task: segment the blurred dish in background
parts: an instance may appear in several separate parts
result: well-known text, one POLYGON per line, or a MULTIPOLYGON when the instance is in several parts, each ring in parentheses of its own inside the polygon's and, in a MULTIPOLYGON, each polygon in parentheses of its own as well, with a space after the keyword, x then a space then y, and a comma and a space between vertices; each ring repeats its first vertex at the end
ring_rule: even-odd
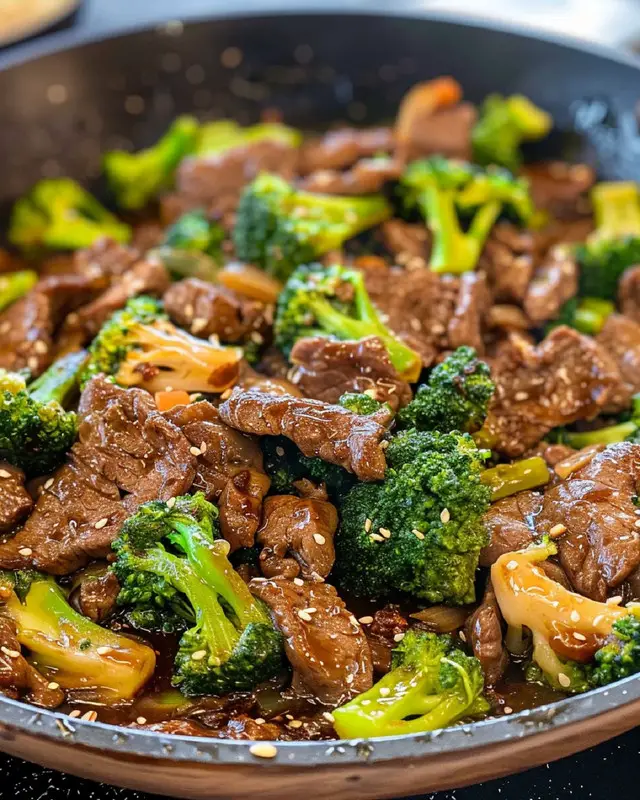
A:
POLYGON ((0 46, 8 44, 39 32, 63 19, 80 5, 80 0, 0 0, 0 46))

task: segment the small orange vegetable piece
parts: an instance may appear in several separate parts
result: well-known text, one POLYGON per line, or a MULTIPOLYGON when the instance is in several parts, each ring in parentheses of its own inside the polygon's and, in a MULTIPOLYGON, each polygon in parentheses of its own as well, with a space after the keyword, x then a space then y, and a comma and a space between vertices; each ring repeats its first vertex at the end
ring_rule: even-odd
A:
POLYGON ((186 391, 180 390, 174 390, 170 391, 159 391, 155 393, 155 400, 158 410, 162 412, 167 411, 176 406, 182 405, 186 405, 190 403, 190 396, 186 391))

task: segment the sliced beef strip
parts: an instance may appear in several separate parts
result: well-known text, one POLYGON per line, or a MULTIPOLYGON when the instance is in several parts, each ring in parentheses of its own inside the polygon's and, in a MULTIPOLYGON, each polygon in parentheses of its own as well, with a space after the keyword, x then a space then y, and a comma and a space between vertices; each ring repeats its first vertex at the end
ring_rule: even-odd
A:
POLYGON ((429 257, 431 246, 429 229, 423 224, 408 223, 400 219, 389 219, 380 226, 380 236, 385 247, 395 256, 397 263, 403 265, 414 258, 426 263, 429 257))
POLYGON ((89 383, 81 397, 79 409, 79 439, 72 449, 67 463, 58 470, 39 498, 33 512, 20 532, 12 539, 0 545, 0 566, 12 569, 31 567, 55 574, 68 574, 84 565, 90 560, 110 556, 112 542, 125 519, 136 511, 140 504, 154 499, 165 500, 189 491, 195 477, 195 459, 189 450, 189 442, 178 428, 158 413, 150 395, 140 389, 123 389, 98 376, 89 383))
POLYGON ((86 575, 81 579, 77 597, 78 610, 85 616, 97 623, 101 623, 113 613, 120 590, 120 585, 114 573, 109 570, 100 575, 86 575))
POLYGON ((284 578, 254 579, 250 585, 251 591, 271 608, 276 625, 284 635, 286 653, 293 669, 293 687, 299 694, 309 696, 324 704, 336 706, 369 689, 373 682, 373 670, 369 646, 362 628, 354 616, 348 610, 334 588, 326 583, 304 582, 300 585, 284 578))
POLYGON ((384 315, 388 326, 411 347, 419 353, 425 367, 432 366, 441 352, 453 349, 461 343, 475 347, 479 352, 483 352, 483 343, 481 334, 484 316, 489 300, 484 276, 478 273, 469 273, 461 278, 437 274, 428 269, 377 268, 364 270, 366 287, 373 302, 384 315))
POLYGON ((37 671, 25 658, 21 653, 21 648, 16 635, 15 623, 11 619, 0 612, 0 693, 13 699, 20 699, 24 697, 31 703, 47 708, 56 708, 64 702, 65 696, 63 691, 59 687, 50 689, 50 681, 37 671))
POLYGON ((471 134, 477 119, 477 110, 472 103, 463 102, 455 106, 427 112, 425 116, 416 115, 412 128, 408 131, 402 154, 406 161, 434 155, 440 155, 450 158, 470 160, 472 156, 471 134))
POLYGON ((618 299, 621 313, 640 325, 640 265, 630 267, 626 269, 621 278, 618 285, 618 299))
POLYGON ((128 727, 151 731, 163 734, 200 737, 208 737, 218 739, 249 740, 257 741, 262 740, 274 741, 282 738, 283 729, 280 725, 268 722, 260 724, 247 715, 239 715, 229 718, 225 725, 219 728, 213 728, 203 724, 195 719, 175 719, 152 723, 134 723, 128 727))
POLYGON ((128 272, 140 258, 140 252, 138 248, 123 245, 108 237, 103 237, 98 240, 90 247, 79 250, 74 253, 71 270, 79 275, 89 278, 104 277, 110 282, 128 272))
POLYGON ((483 519, 483 523, 489 535, 489 543, 482 549, 480 557, 480 566, 489 567, 501 556, 507 553, 523 549, 530 545, 536 536, 535 521, 542 507, 543 500, 542 495, 531 491, 524 491, 497 501, 490 506, 483 519))
POLYGON ((221 532, 234 550, 243 547, 252 547, 262 514, 262 501, 270 486, 270 481, 264 472, 262 452, 256 440, 229 427, 221 420, 218 410, 209 402, 201 401, 185 406, 178 406, 165 413, 167 420, 180 429, 192 447, 199 451, 196 457, 196 473, 192 489, 203 491, 209 500, 217 502, 219 506, 221 532))
POLYGON ((371 158, 360 160, 348 169, 343 171, 322 169, 312 173, 300 181, 300 187, 307 191, 328 194, 351 195, 366 195, 380 192, 387 183, 398 179, 403 171, 400 163, 390 158, 371 158))
POLYGON ((246 391, 235 389, 219 408, 221 419, 230 426, 243 432, 261 436, 268 435, 274 436, 283 435, 295 443, 304 455, 318 457, 347 469, 363 481, 382 480, 387 465, 381 443, 391 416, 384 411, 368 416, 355 414, 341 407, 314 400, 281 395, 277 396, 254 390, 246 391))
POLYGON ((227 151, 219 155, 185 158, 177 171, 175 192, 163 200, 162 216, 165 224, 172 221, 186 211, 203 207, 208 215, 214 218, 234 211, 244 187, 262 172, 277 174, 288 180, 294 179, 298 157, 298 150, 275 140, 265 140, 227 151))
POLYGON ((595 600, 604 601, 609 590, 621 585, 640 565, 640 531, 635 524, 639 518, 633 499, 638 493, 640 482, 640 445, 623 442, 611 446, 596 454, 581 468, 572 473, 566 480, 548 489, 545 493, 543 506, 537 521, 538 531, 545 533, 558 524, 567 529, 557 540, 561 564, 576 590, 595 600))
POLYGON ((92 299, 98 291, 104 288, 105 280, 100 276, 67 275, 43 278, 28 294, 13 304, 0 315, 0 368, 15 370, 28 369, 32 377, 37 377, 50 365, 54 356, 54 338, 58 328, 68 314, 92 299))
POLYGON ((523 307, 528 317, 534 325, 540 325, 545 322, 557 318, 563 305, 578 292, 578 267, 576 261, 569 248, 559 245, 551 249, 535 272, 526 292, 523 303, 523 307))
POLYGON ((57 353, 67 352, 81 348, 94 338, 104 323, 111 317, 114 312, 124 307, 129 299, 141 294, 159 297, 166 291, 171 281, 166 268, 158 261, 140 260, 124 273, 114 279, 111 285, 93 301, 81 307, 67 316, 57 338, 57 353))
POLYGON ((329 132, 320 137, 309 139, 303 144, 300 155, 299 170, 302 175, 307 175, 327 170, 342 170, 352 166, 361 159, 372 157, 393 150, 393 131, 389 128, 376 128, 366 129, 344 128, 339 130, 329 132))
POLYGON ((487 274, 487 283, 494 301, 501 303, 522 303, 534 272, 535 262, 534 241, 532 235, 527 231, 523 231, 508 222, 499 222, 494 227, 487 241, 478 265, 479 269, 487 274))
POLYGON ((392 651, 397 645, 396 636, 404 635, 409 628, 409 622, 398 605, 388 605, 374 612, 371 623, 365 629, 372 655, 373 665, 376 676, 384 675, 391 669, 392 651))
POLYGON ((303 498, 290 495, 275 495, 267 498, 264 503, 263 521, 256 538, 258 544, 262 546, 259 558, 262 572, 267 578, 280 577, 292 579, 301 576, 307 580, 325 579, 329 574, 335 561, 335 552, 333 542, 338 523, 337 509, 326 500, 303 498))
POLYGON ((492 377, 497 385, 484 429, 493 448, 507 457, 517 458, 542 439, 552 428, 595 417, 621 388, 620 376, 611 358, 595 341, 565 326, 560 326, 552 331, 539 345, 533 346, 520 338, 512 336, 507 347, 502 348, 500 357, 492 366, 492 377))
MULTIPOLYGON (((302 397, 302 391, 286 378, 280 377, 272 377, 254 369, 245 361, 241 361, 240 373, 235 385, 245 390, 255 389, 269 394, 290 395, 298 397, 302 397)), ((287 375, 289 371, 287 368, 287 375)))
POLYGON ((593 185, 596 178, 594 170, 585 164, 571 164, 560 161, 550 161, 528 164, 523 167, 523 173, 530 183, 532 197, 535 205, 539 209, 550 212, 552 216, 563 219, 573 219, 589 212, 589 205, 586 195, 593 185))
POLYGON ((0 461, 0 534, 6 534, 12 532, 21 521, 29 514, 33 507, 33 499, 24 486, 25 476, 22 470, 6 462, 0 461))
POLYGON ((395 411, 412 400, 411 386, 400 377, 390 360, 387 349, 380 338, 368 337, 359 341, 338 341, 320 337, 298 339, 291 352, 290 359, 294 366, 290 373, 290 379, 303 395, 328 403, 336 403, 345 392, 361 393, 365 391, 379 401, 388 403, 395 411))
POLYGON ((631 318, 618 314, 612 314, 607 319, 596 340, 613 358, 621 374, 625 392, 620 396, 620 405, 624 407, 630 401, 630 396, 640 390, 640 323, 636 322, 631 318))
POLYGON ((494 686, 502 677, 509 663, 509 657, 503 642, 503 619, 490 581, 489 581, 480 605, 467 620, 465 627, 466 638, 474 655, 481 663, 485 677, 485 681, 488 686, 494 686))
POLYGON ((166 292, 163 299, 165 309, 175 323, 190 330, 194 335, 204 338, 214 335, 224 342, 234 343, 244 341, 254 333, 264 339, 267 327, 267 306, 260 302, 246 298, 227 288, 209 283, 196 278, 189 278, 173 284, 166 292))

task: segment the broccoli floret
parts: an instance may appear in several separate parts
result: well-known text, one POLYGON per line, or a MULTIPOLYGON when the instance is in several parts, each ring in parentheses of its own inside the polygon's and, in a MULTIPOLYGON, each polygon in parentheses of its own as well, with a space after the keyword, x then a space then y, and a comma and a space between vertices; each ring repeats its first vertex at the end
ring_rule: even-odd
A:
POLYGON ((3 572, 0 576, 0 584, 14 589, 1 609, 15 623, 18 642, 29 650, 31 664, 65 690, 98 690, 104 702, 113 703, 131 700, 152 676, 155 666, 155 655, 153 649, 139 642, 101 627, 75 610, 69 603, 65 594, 52 577, 37 573, 17 572, 3 572))
POLYGON ((633 613, 618 620, 613 624, 612 633, 609 641, 597 651, 594 657, 595 666, 590 680, 594 686, 602 686, 640 672, 640 618, 633 613))
POLYGON ((45 179, 38 182, 26 196, 18 200, 13 207, 8 234, 9 242, 27 252, 45 248, 57 250, 72 250, 89 247, 100 237, 109 237, 121 243, 127 243, 131 236, 131 228, 105 209, 96 199, 72 179, 61 178, 57 179, 45 179))
POLYGON ((141 386, 151 392, 164 391, 169 384, 173 389, 189 392, 221 392, 235 381, 242 356, 241 348, 226 347, 192 336, 169 322, 158 301, 145 296, 139 296, 128 301, 124 309, 116 312, 101 328, 89 349, 89 358, 82 375, 83 386, 91 377, 100 373, 112 376, 122 386, 141 386))
POLYGON ((232 120, 219 120, 203 124, 200 129, 195 154, 197 156, 215 156, 227 151, 261 141, 275 141, 287 146, 295 148, 301 144, 303 137, 299 131, 279 123, 261 123, 244 128, 232 120))
POLYGON ((336 540, 335 578, 338 584, 355 595, 375 599, 399 592, 429 603, 467 604, 475 599, 475 574, 481 548, 487 543, 487 534, 481 519, 489 504, 490 490, 479 482, 483 463, 489 453, 478 450, 469 434, 422 432, 411 429, 392 437, 386 451, 388 467, 383 483, 356 483, 340 502, 341 523, 336 540))
POLYGON ((202 208, 184 213, 166 232, 162 244, 150 252, 150 256, 159 258, 174 278, 197 278, 213 283, 224 260, 223 247, 225 232, 219 222, 209 220, 202 208))
POLYGON ((385 410, 391 415, 393 414, 392 410, 388 404, 380 402, 366 393, 358 393, 346 392, 339 399, 339 405, 356 414, 367 416, 385 410))
POLYGON ((417 380, 421 367, 421 357, 388 329, 369 297, 361 271, 337 265, 326 267, 320 265, 300 266, 290 277, 278 299, 274 324, 275 344, 288 356, 296 340, 306 336, 327 336, 345 340, 359 340, 368 336, 377 336, 384 342, 391 361, 398 372, 409 380, 417 380), (345 295, 350 295, 351 299, 343 299, 345 295))
POLYGON ((553 125, 553 119, 549 114, 538 107, 523 95, 512 95, 508 97, 493 93, 485 99, 481 109, 480 117, 473 130, 472 137, 474 160, 481 165, 498 164, 516 173, 522 162, 520 147, 523 142, 542 139, 549 133, 553 125))
POLYGON ((23 270, 16 272, 0 275, 0 312, 28 293, 34 287, 38 280, 38 276, 36 272, 31 270, 23 270))
POLYGON ((28 386, 23 376, 0 369, 0 457, 23 469, 28 476, 37 476, 49 473, 63 461, 67 452, 74 442, 77 434, 77 418, 74 412, 65 410, 77 389, 77 379, 87 355, 83 352, 70 354, 58 360, 35 381, 28 386))
POLYGON ((334 711, 335 729, 340 737, 349 739, 419 733, 444 728, 464 718, 485 714, 491 707, 483 695, 484 677, 480 662, 455 646, 450 636, 424 632, 409 631, 392 654, 392 670, 370 689, 334 711))
POLYGON ((481 482, 491 489, 491 498, 492 502, 517 493, 545 485, 550 481, 551 477, 548 467, 543 458, 536 456, 508 464, 502 464, 484 471, 481 476, 481 482))
POLYGON ((104 157, 103 164, 105 175, 119 207, 129 210, 140 210, 171 183, 175 169, 183 158, 194 150, 198 134, 198 123, 193 117, 183 116, 177 118, 161 139, 151 147, 135 153, 119 150, 108 152, 104 157))
POLYGON ((546 327, 546 334, 554 328, 562 325, 566 325, 588 335, 595 336, 601 331, 609 315, 615 312, 615 305, 610 301, 592 297, 586 297, 582 298, 574 297, 562 306, 559 317, 546 327))
POLYGON ((580 268, 580 294, 612 301, 616 299, 618 282, 626 268, 640 262, 640 198, 636 182, 604 182, 596 185, 591 193, 596 228, 584 244, 576 246, 576 255, 580 268))
POLYGON ((322 255, 339 248, 349 239, 389 218, 392 210, 382 195, 344 197, 317 194, 299 190, 278 176, 263 173, 245 188, 239 204, 233 235, 237 258, 261 267, 280 280, 286 281, 297 266, 315 261, 322 255))
POLYGON ((331 498, 338 498, 345 494, 355 483, 354 476, 341 467, 318 458, 304 456, 291 441, 283 437, 262 437, 260 441, 264 455, 264 468, 271 481, 271 491, 275 494, 295 494, 294 482, 305 478, 317 483, 324 483, 331 498))
POLYGON ((495 386, 491 379, 488 365, 476 357, 475 349, 467 346, 461 346, 430 372, 427 384, 419 387, 413 400, 398 413, 398 423, 405 427, 414 427, 420 430, 433 430, 447 433, 455 430, 472 433, 480 429, 486 417, 489 403, 495 390, 495 386))
POLYGON ((616 424, 602 427, 594 430, 577 432, 569 431, 564 428, 555 429, 548 437, 553 441, 578 449, 594 445, 602 445, 606 446, 624 441, 629 441, 635 443, 640 443, 640 394, 636 394, 632 398, 630 411, 624 414, 616 424))
POLYGON ((413 162, 407 167, 401 179, 406 204, 411 207, 416 206, 425 218, 433 235, 433 243, 429 266, 436 272, 462 273, 475 268, 487 238, 495 222, 503 212, 508 212, 521 222, 526 223, 534 212, 527 181, 516 178, 506 170, 496 167, 483 170, 468 163, 436 157, 413 162), (466 230, 462 220, 469 218, 466 230))
POLYGON ((252 596, 247 586, 228 560, 229 544, 218 537, 218 510, 200 493, 167 503, 155 501, 144 504, 124 525, 114 545, 117 556, 113 569, 122 586, 118 602, 140 610, 143 615, 154 612, 160 620, 166 612, 171 627, 181 615, 189 625, 181 637, 175 661, 172 683, 186 695, 225 694, 234 691, 249 691, 278 672, 282 662, 282 639, 263 604, 252 596))

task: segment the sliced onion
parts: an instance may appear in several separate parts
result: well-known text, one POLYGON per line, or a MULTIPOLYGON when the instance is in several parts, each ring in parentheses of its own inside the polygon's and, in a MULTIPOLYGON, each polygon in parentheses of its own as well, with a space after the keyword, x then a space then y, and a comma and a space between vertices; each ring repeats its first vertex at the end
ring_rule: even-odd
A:
POLYGON ((411 618, 418 620, 425 625, 432 631, 436 633, 450 633, 462 627, 464 624, 468 615, 468 611, 463 608, 440 605, 425 609, 410 615, 411 618))
POLYGON ((257 267, 239 262, 231 262, 221 269, 216 277, 220 284, 245 296, 255 300, 269 304, 274 304, 283 288, 281 283, 257 267))

